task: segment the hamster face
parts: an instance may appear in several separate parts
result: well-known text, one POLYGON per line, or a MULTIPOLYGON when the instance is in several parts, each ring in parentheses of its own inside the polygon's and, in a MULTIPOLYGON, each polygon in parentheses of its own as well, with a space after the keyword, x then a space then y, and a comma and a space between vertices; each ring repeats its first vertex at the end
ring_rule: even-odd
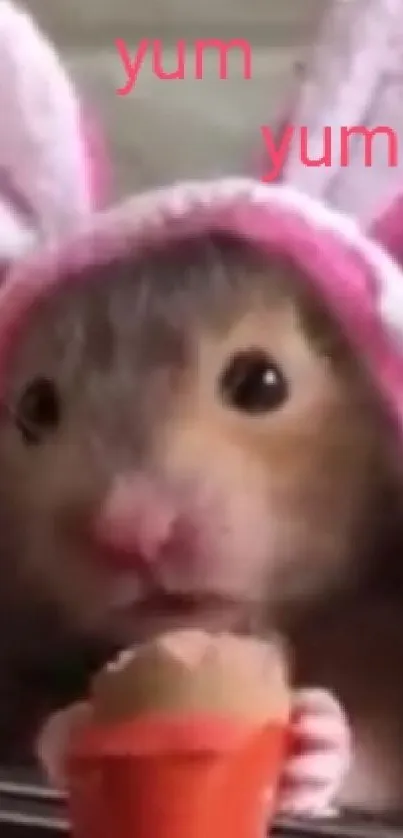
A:
POLYGON ((296 268, 279 257, 271 260, 230 237, 209 237, 181 242, 129 261, 91 269, 92 276, 75 283, 73 278, 37 307, 13 357, 0 430, 0 548, 5 557, 8 586, 54 607, 78 631, 127 643, 158 628, 197 624, 230 628, 268 619, 302 601, 309 601, 340 584, 358 567, 357 544, 365 542, 369 509, 375 513, 384 479, 386 453, 376 398, 346 342, 296 268))

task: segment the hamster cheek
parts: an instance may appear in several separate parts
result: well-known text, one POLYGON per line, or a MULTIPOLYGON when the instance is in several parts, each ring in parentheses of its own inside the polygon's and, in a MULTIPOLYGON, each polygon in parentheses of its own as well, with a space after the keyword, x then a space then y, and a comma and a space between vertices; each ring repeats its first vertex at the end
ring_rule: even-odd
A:
MULTIPOLYGON (((327 360, 318 356, 292 321, 287 317, 282 324, 277 322, 277 335, 264 324, 261 345, 256 324, 252 330, 255 342, 279 360, 289 382, 289 396, 278 409, 257 415, 229 407, 221 402, 203 370, 203 357, 198 381, 191 383, 167 428, 159 456, 170 482, 183 481, 188 486, 187 503, 199 504, 200 535, 198 547, 185 566, 175 570, 176 576, 185 586, 194 585, 256 600, 267 599, 274 604, 311 594, 335 582, 350 561, 350 546, 356 534, 357 519, 369 466, 364 423, 350 387, 334 375, 327 360), (267 335, 272 335, 272 345, 267 348, 267 335)), ((210 371, 220 368, 220 352, 216 346, 207 359, 211 380, 217 380, 210 371)))

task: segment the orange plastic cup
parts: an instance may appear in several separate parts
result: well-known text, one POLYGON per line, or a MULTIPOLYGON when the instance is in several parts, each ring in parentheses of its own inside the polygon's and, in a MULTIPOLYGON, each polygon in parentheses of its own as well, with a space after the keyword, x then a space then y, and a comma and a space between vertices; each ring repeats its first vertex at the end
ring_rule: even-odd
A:
POLYGON ((134 721, 100 727, 93 723, 79 734, 70 751, 68 763, 70 813, 74 838, 209 838, 258 838, 266 834, 275 810, 277 789, 289 737, 287 725, 273 722, 259 728, 227 719, 199 715, 186 718, 151 715, 134 721))

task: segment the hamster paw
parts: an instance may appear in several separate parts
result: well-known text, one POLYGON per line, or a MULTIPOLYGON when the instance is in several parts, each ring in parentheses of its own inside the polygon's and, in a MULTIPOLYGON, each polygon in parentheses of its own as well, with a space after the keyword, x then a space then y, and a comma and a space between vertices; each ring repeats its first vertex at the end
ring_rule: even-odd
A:
POLYGON ((350 734, 348 722, 341 706, 331 693, 320 689, 306 689, 295 693, 292 719, 292 749, 284 770, 279 792, 278 813, 285 816, 330 817, 337 815, 337 807, 336 802, 350 762, 350 734))
POLYGON ((81 701, 51 715, 42 727, 36 742, 36 755, 48 781, 51 785, 62 790, 65 786, 65 760, 68 744, 73 733, 88 720, 91 711, 87 703, 81 701))

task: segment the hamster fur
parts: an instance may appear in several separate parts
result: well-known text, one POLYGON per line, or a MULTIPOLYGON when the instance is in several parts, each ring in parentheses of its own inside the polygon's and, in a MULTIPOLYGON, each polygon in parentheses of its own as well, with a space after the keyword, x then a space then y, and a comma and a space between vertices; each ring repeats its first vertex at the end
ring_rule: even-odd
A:
POLYGON ((0 608, 4 625, 0 660, 10 679, 5 692, 27 688, 41 711, 62 698, 43 675, 77 648, 85 670, 119 646, 163 627, 194 624, 262 633, 275 626, 292 642, 298 684, 330 687, 345 705, 353 726, 355 759, 341 802, 374 809, 403 807, 403 758, 400 745, 403 722, 403 592, 399 562, 403 542, 402 479, 395 432, 364 367, 304 277, 280 256, 271 259, 232 237, 214 235, 185 240, 90 270, 93 275, 76 284, 73 277, 37 306, 11 361, 0 425, 0 546, 3 562, 0 608))

